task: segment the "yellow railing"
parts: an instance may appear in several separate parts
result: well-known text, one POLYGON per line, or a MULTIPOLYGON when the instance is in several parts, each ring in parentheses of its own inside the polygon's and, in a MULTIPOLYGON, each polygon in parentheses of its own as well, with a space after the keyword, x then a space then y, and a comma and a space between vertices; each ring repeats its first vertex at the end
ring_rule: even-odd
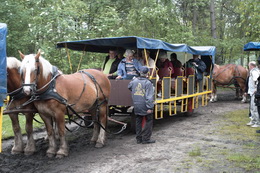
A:
MULTIPOLYGON (((171 97, 166 99, 164 97, 164 84, 162 81, 162 97, 160 98, 156 96, 155 105, 155 119, 161 119, 163 118, 164 110, 165 109, 167 108, 169 112, 169 116, 173 116, 173 115, 177 114, 177 101, 181 102, 180 103, 180 112, 187 112, 188 110, 188 106, 191 106, 191 110, 199 107, 199 105, 204 106, 208 105, 208 99, 207 101, 208 94, 211 94, 212 92, 209 87, 209 76, 206 77, 205 81, 202 86, 203 88, 200 88, 201 86, 197 85, 196 89, 193 94, 188 94, 188 92, 194 85, 195 77, 194 79, 194 76, 190 78, 183 77, 179 77, 177 78, 182 79, 181 81, 182 83, 186 81, 186 86, 187 92, 183 93, 183 88, 178 94, 179 91, 177 87, 178 85, 178 80, 180 83, 180 80, 175 79, 175 90, 171 93, 171 97), (199 97, 201 97, 201 105, 199 102, 199 97)), ((183 87, 185 86, 183 85, 179 85, 183 87)), ((170 84, 170 89, 171 87, 171 82, 170 84)))

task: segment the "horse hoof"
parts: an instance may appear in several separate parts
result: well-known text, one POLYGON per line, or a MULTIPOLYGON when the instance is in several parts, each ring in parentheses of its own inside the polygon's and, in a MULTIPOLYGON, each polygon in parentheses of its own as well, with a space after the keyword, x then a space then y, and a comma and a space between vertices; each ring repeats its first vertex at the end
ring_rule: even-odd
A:
POLYGON ((23 147, 13 147, 11 151, 12 156, 13 155, 20 154, 24 152, 23 147))
POLYGON ((97 143, 94 141, 90 141, 90 145, 95 145, 97 143))
POLYGON ((100 143, 97 142, 95 146, 95 148, 100 148, 104 147, 104 145, 100 143))
POLYGON ((47 157, 49 158, 53 158, 55 155, 52 153, 47 153, 47 157))
POLYGON ((65 157, 65 155, 57 154, 56 157, 57 159, 61 159, 65 157))
POLYGON ((11 152, 12 155, 17 155, 23 153, 23 151, 13 150, 11 152))
POLYGON ((56 154, 56 158, 62 158, 68 156, 68 151, 63 150, 59 150, 56 154))
POLYGON ((28 156, 33 155, 35 151, 26 151, 25 150, 24 155, 28 156))

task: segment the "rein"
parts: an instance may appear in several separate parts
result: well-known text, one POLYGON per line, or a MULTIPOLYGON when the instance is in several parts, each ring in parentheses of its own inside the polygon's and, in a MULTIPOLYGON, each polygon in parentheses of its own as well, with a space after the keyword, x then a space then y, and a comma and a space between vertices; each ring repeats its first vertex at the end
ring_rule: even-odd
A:
MULTIPOLYGON (((99 121, 100 111, 99 109, 101 105, 108 101, 108 100, 105 95, 101 87, 97 81, 96 80, 94 76, 89 73, 85 71, 80 71, 78 72, 83 73, 87 75, 93 82, 95 86, 97 93, 96 100, 97 101, 93 104, 96 105, 96 114, 97 120, 94 120, 94 122, 95 122, 104 130, 108 133, 113 134, 115 135, 120 133, 126 129, 127 124, 125 123, 120 123, 123 124, 123 125, 120 131, 114 133, 110 131, 107 130, 99 121), (99 94, 98 96, 99 91, 98 93, 98 88, 99 88, 102 94, 105 99, 99 103, 98 98, 99 94)), ((93 122, 93 120, 86 120, 81 117, 69 104, 67 107, 67 108, 71 110, 76 116, 82 120, 86 121, 90 121, 93 122)), ((76 123, 77 125, 81 126, 80 124, 76 123)), ((69 118, 70 120, 70 115, 69 118)))
MULTIPOLYGON (((82 75, 82 77, 84 81, 84 85, 81 93, 79 97, 76 102, 77 103, 69 104, 66 99, 59 95, 55 89, 55 82, 53 85, 53 83, 57 77, 61 75, 60 73, 55 74, 49 82, 47 83, 42 87, 38 89, 36 89, 37 85, 39 71, 39 64, 37 64, 37 69, 35 70, 36 76, 35 82, 31 84, 24 84, 21 86, 31 86, 33 89, 30 99, 18 107, 20 108, 29 104, 35 101, 40 100, 51 99, 55 99, 66 106, 67 114, 69 118, 69 123, 73 122, 79 126, 81 127, 85 127, 73 120, 71 118, 73 114, 77 116, 80 119, 85 121, 89 121, 97 123, 99 126, 107 132, 113 134, 118 134, 125 130, 127 125, 126 123, 123 123, 121 130, 115 133, 113 133, 109 131, 99 122, 100 116, 100 106, 106 102, 108 101, 101 87, 94 77, 94 76, 87 72, 83 71, 79 71, 82 75), (85 91, 86 85, 86 81, 83 75, 83 74, 87 75, 93 82, 97 91, 96 100, 94 104, 95 106, 91 108, 91 110, 95 108, 96 108, 96 116, 97 120, 86 120, 81 117, 73 108, 73 106, 77 104, 80 99, 85 91), (98 90, 100 90, 104 98, 104 100, 100 101, 98 100, 99 94, 98 90), (72 113, 71 115, 69 112, 70 110, 72 113), (47 88, 47 90, 43 89, 47 88)), ((65 127, 66 129, 71 132, 66 126, 65 127)), ((38 63, 40 62, 35 62, 38 63)))
POLYGON ((234 83, 233 80, 237 78, 240 78, 244 80, 245 81, 247 80, 245 79, 242 77, 241 78, 241 74, 239 70, 237 64, 235 67, 235 72, 238 72, 238 76, 233 76, 229 82, 227 83, 229 84, 223 84, 217 81, 216 78, 221 74, 230 68, 232 64, 228 64, 230 65, 228 66, 219 73, 214 77, 214 72, 213 75, 214 79, 212 80, 215 81, 217 83, 219 83, 221 85, 230 85, 234 83))

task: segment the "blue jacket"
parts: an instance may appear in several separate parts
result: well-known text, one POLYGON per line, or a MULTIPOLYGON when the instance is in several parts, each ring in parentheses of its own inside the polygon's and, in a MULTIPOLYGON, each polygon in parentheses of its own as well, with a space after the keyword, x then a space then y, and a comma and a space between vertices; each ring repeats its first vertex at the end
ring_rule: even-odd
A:
MULTIPOLYGON (((117 74, 118 76, 122 76, 123 80, 124 79, 127 77, 126 68, 126 58, 125 58, 123 59, 122 59, 118 66, 117 74)), ((140 62, 136 59, 133 59, 133 62, 134 66, 138 73, 140 73, 140 69, 142 66, 140 62)))
POLYGON ((147 110, 153 110, 154 106, 154 87, 151 81, 144 77, 136 77, 129 83, 128 87, 131 92, 134 105, 134 112, 136 115, 140 115, 143 116, 147 115, 147 110))

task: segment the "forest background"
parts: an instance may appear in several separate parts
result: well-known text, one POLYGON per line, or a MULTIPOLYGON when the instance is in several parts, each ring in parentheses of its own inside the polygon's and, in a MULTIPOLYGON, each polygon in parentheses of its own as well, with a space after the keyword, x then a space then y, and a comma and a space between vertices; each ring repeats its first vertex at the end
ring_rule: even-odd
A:
MULTIPOLYGON (((35 53, 40 49, 44 52, 44 57, 65 72, 70 72, 66 52, 64 49, 56 49, 56 43, 63 41, 83 40, 88 39, 104 37, 136 36, 159 39, 171 43, 183 43, 195 46, 197 45, 202 46, 211 45, 217 47, 216 64, 232 63, 238 59, 244 59, 247 55, 243 51, 243 45, 251 41, 260 41, 260 2, 256 0, 54 0, 0 0, 0 22, 6 23, 8 27, 7 46, 7 55, 18 57, 18 50, 21 50, 24 54, 35 53)), ((77 69, 81 56, 84 56, 81 64, 81 68, 99 68, 105 55, 98 55, 89 53, 83 54, 75 51, 70 53, 72 58, 72 63, 73 69, 77 69)))

